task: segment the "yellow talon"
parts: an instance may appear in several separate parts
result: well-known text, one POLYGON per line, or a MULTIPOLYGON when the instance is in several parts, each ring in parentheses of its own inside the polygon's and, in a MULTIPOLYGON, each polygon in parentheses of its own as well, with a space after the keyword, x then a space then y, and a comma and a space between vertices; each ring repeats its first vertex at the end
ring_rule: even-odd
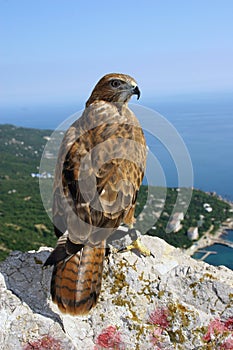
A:
POLYGON ((128 250, 136 249, 137 250, 142 254, 145 256, 150 256, 151 254, 150 250, 142 244, 140 238, 137 238, 136 240, 132 242, 133 243, 126 247, 127 251, 128 250))

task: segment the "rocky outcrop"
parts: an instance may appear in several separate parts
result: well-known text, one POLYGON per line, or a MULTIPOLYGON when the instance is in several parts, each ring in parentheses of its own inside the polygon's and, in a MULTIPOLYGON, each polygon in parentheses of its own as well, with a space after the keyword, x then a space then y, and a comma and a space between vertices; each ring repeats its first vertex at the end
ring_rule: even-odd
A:
POLYGON ((7 350, 18 349, 70 349, 123 349, 127 350, 166 349, 233 349, 233 272, 225 267, 214 267, 202 262, 198 262, 185 255, 179 250, 169 245, 159 238, 144 236, 140 239, 151 251, 152 255, 147 257, 141 256, 137 252, 129 251, 111 254, 106 261, 103 280, 102 291, 97 307, 92 310, 88 316, 82 317, 73 317, 64 315, 59 312, 50 300, 50 295, 49 291, 52 268, 43 269, 43 264, 47 258, 51 249, 43 248, 36 252, 14 252, 0 265, 0 339, 1 349, 7 350))

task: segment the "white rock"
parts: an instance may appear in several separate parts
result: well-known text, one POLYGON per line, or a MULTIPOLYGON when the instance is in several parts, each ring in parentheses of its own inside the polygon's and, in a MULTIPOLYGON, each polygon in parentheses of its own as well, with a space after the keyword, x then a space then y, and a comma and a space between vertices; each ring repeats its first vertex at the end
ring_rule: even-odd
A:
MULTIPOLYGON (((233 316, 233 272, 227 268, 210 266, 204 263, 195 261, 157 237, 141 236, 142 243, 150 248, 152 255, 148 257, 141 256, 136 252, 113 253, 109 258, 109 264, 106 260, 101 296, 97 305, 86 317, 72 317, 61 314, 51 302, 49 293, 52 268, 43 269, 42 266, 49 254, 51 249, 43 248, 36 252, 25 253, 13 252, 0 266, 0 342, 3 350, 22 349, 28 344, 49 336, 59 343, 62 350, 81 349, 93 350, 98 336, 106 327, 116 326, 126 349, 137 349, 148 350, 155 347, 151 341, 153 331, 158 328, 150 323, 149 318, 150 313, 157 309, 163 308, 167 310, 169 314, 168 319, 169 325, 164 329, 159 340, 162 349, 204 349, 205 344, 203 338, 209 322, 215 318, 226 319, 233 316)), ((128 242, 130 237, 123 237, 123 242, 128 242)), ((119 236, 116 244, 121 246, 119 236)))

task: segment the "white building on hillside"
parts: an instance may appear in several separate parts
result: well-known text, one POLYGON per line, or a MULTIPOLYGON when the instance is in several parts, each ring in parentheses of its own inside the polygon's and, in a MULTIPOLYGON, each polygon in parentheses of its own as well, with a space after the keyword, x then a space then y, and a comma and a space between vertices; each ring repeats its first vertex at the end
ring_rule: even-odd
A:
POLYGON ((184 216, 183 212, 176 212, 171 218, 168 224, 168 228, 170 231, 177 232, 182 228, 181 222, 184 218, 184 216))
POLYGON ((190 227, 187 232, 187 235, 190 240, 197 240, 199 238, 198 227, 190 227))
POLYGON ((211 204, 205 203, 203 205, 204 209, 208 212, 212 212, 213 209, 212 208, 210 205, 211 204))

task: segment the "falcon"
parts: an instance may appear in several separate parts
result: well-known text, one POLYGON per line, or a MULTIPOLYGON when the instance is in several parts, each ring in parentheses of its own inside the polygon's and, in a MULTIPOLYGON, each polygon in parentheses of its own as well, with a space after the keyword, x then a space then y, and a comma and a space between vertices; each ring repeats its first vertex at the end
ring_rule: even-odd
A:
POLYGON ((128 75, 112 73, 106 75, 99 80, 86 103, 85 109, 81 117, 74 122, 65 134, 59 150, 55 172, 53 199, 53 221, 55 234, 58 238, 57 245, 46 261, 44 265, 54 265, 51 282, 51 293, 53 302, 57 305, 61 312, 73 315, 83 315, 88 313, 92 307, 96 305, 101 289, 102 274, 106 248, 106 241, 122 223, 132 226, 135 221, 134 214, 137 196, 144 174, 146 163, 146 144, 143 132, 138 120, 128 106, 128 102, 133 94, 140 98, 140 91, 135 80, 128 75))

